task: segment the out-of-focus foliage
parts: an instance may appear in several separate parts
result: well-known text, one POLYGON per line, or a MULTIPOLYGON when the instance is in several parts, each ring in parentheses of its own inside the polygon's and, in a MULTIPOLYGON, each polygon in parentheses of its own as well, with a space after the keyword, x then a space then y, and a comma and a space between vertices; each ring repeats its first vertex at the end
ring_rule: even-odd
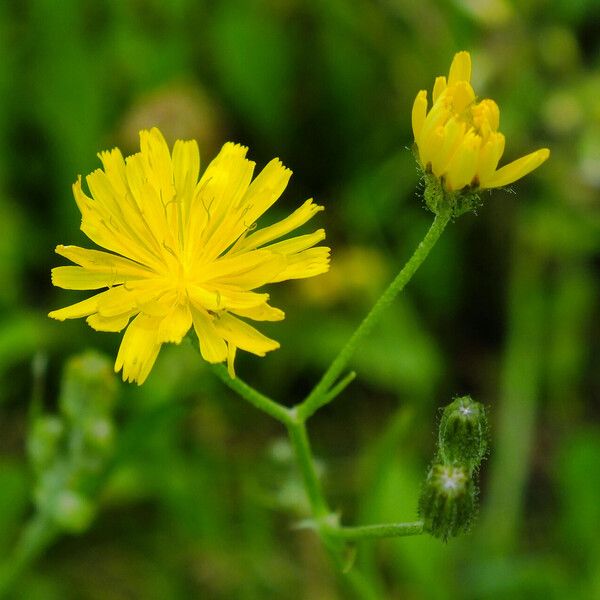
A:
MULTIPOLYGON (((415 519, 420 485, 433 449, 436 411, 456 394, 468 394, 491 407, 491 459, 482 469, 481 515, 471 536, 447 544, 425 537, 366 543, 356 557, 380 598, 592 598, 600 596, 600 423, 600 323, 598 271, 600 240, 600 8, 596 0, 420 0, 204 0, 10 1, 0 3, 0 541, 0 557, 8 556, 32 510, 34 473, 25 453, 34 355, 48 356, 47 378, 40 391, 51 414, 65 360, 89 346, 114 356, 120 336, 92 333, 83 322, 51 323, 45 314, 73 300, 50 286, 49 269, 58 262, 52 251, 55 243, 80 243, 79 216, 69 188, 76 177, 99 166, 94 153, 116 145, 133 152, 139 128, 158 124, 169 139, 197 137, 205 164, 229 138, 248 145, 259 166, 276 154, 295 172, 290 186, 274 211, 284 215, 312 195, 328 209, 319 216, 334 250, 331 274, 272 291, 274 305, 286 306, 287 319, 268 333, 281 341, 282 348, 263 360, 240 356, 238 374, 287 404, 300 400, 426 231, 430 219, 416 190, 418 177, 411 152, 410 109, 415 93, 445 71, 454 52, 466 48, 473 55, 475 88, 500 103, 507 161, 544 145, 553 150, 549 162, 515 187, 517 194, 489 194, 478 216, 468 214, 452 225, 409 287, 353 360, 358 380, 309 424, 329 497, 349 524, 415 519)), ((345 596, 312 531, 290 529, 290 522, 303 516, 303 496, 279 427, 232 395, 207 373, 190 344, 164 351, 144 387, 120 385, 117 419, 122 441, 114 470, 102 490, 95 520, 84 534, 60 538, 18 584, 17 598, 98 598, 333 599, 345 596)))

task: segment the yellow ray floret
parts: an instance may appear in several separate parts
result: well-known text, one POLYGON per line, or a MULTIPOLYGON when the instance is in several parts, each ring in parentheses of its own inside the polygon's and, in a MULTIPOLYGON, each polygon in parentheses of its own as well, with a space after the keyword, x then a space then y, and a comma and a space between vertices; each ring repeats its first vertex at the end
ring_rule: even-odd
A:
POLYGON ((243 320, 276 321, 284 319, 284 312, 268 304, 269 294, 254 291, 266 284, 323 274, 329 268, 329 248, 315 245, 325 238, 324 230, 281 240, 324 208, 309 200, 281 221, 257 231, 255 222, 276 202, 286 187, 292 173, 275 158, 253 179, 255 164, 246 158, 247 148, 228 142, 200 178, 200 159, 196 141, 177 141, 171 152, 158 128, 140 132, 140 153, 124 158, 118 149, 99 153, 103 167, 85 177, 90 195, 86 194, 80 177, 72 188, 82 216, 81 229, 91 240, 106 251, 59 245, 55 251, 75 264, 52 269, 53 285, 71 290, 102 290, 82 302, 48 313, 51 318, 61 320, 85 317, 92 328, 101 331, 125 331, 114 368, 122 371, 123 379, 141 384, 147 378, 163 343, 179 343, 193 326, 199 340, 201 354, 209 363, 227 362, 231 377, 237 348, 260 356, 280 346, 243 320))
POLYGON ((419 161, 426 172, 431 172, 441 180, 446 191, 459 191, 467 186, 474 190, 506 186, 533 171, 549 157, 550 151, 544 147, 498 169, 498 164, 504 150, 505 138, 499 131, 499 108, 493 100, 485 99, 478 102, 470 83, 471 71, 470 53, 462 51, 456 54, 452 62, 447 80, 444 76, 436 77, 432 96, 433 104, 428 111, 427 91, 422 90, 416 95, 412 112, 412 125, 419 161))

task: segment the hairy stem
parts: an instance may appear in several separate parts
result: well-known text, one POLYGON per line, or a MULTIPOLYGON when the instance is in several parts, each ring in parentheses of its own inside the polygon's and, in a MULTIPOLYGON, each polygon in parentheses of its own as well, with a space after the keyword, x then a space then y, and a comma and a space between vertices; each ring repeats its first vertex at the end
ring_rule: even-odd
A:
POLYGON ((397 537, 402 537, 415 535, 419 535, 423 533, 423 521, 418 521, 414 522, 390 523, 351 527, 338 527, 332 528, 327 532, 332 536, 346 540, 351 541, 366 539, 371 539, 397 537))

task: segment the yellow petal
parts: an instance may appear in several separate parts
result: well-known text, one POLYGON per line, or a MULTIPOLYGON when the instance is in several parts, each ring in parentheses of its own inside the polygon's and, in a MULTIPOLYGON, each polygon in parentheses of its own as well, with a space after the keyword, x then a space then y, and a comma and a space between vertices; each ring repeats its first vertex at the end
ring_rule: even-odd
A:
POLYGON ((149 180, 147 174, 143 156, 139 153, 126 158, 126 172, 129 188, 139 210, 140 217, 145 224, 147 230, 161 248, 166 241, 172 242, 172 234, 165 213, 165 208, 158 189, 149 180))
POLYGON ((246 309, 255 307, 267 301, 270 295, 266 294, 262 294, 246 291, 235 290, 230 287, 221 285, 217 286, 199 286, 189 285, 187 289, 190 299, 196 304, 201 306, 207 310, 216 311, 235 309, 246 309))
POLYGON ((479 161, 477 169, 477 176, 479 180, 479 184, 481 188, 489 187, 487 183, 493 175, 504 150, 505 139, 502 133, 492 132, 481 149, 479 157, 479 161))
POLYGON ((146 222, 148 231, 154 236, 157 244, 160 248, 160 256, 163 261, 169 262, 178 248, 179 240, 176 233, 177 229, 169 222, 167 213, 157 192, 150 182, 146 181, 140 187, 141 194, 143 199, 143 218, 146 222))
POLYGON ((241 239, 234 247, 231 251, 236 253, 255 249, 283 236, 305 224, 309 220, 318 212, 325 209, 321 206, 317 205, 313 203, 312 199, 309 199, 299 208, 286 218, 268 227, 262 229, 245 238, 241 239))
MULTIPOLYGON (((128 256, 140 262, 151 265, 156 263, 156 250, 160 248, 151 232, 141 226, 143 222, 143 212, 138 207, 130 194, 127 184, 122 182, 121 175, 110 175, 98 169, 87 176, 86 181, 95 201, 88 203, 88 209, 85 218, 91 224, 96 220, 96 227, 104 228, 111 232, 117 240, 121 249, 119 253, 128 256), (118 192, 116 188, 121 188, 123 192, 118 192)), ((152 187, 153 195, 157 194, 152 187)), ((126 175, 126 167, 122 176, 126 175)), ((161 204, 161 217, 163 209, 161 204)), ((147 182, 148 187, 152 186, 147 182)))
POLYGON ((431 153, 431 149, 428 145, 430 138, 439 127, 444 125, 452 115, 448 104, 444 102, 437 102, 432 108, 427 115, 425 122, 421 129, 419 136, 416 140, 420 153, 422 165, 427 167, 427 161, 422 157, 427 156, 431 153))
POLYGON ((144 130, 140 131, 140 155, 144 168, 146 178, 153 186, 164 205, 167 205, 175 194, 175 190, 173 182, 173 168, 169 148, 161 132, 155 127, 150 130, 144 130))
POLYGON ((116 218, 120 218, 120 209, 118 200, 118 196, 105 172, 100 169, 96 169, 86 177, 86 183, 95 202, 103 207, 116 218))
POLYGON ((126 330, 119 349, 115 364, 115 371, 117 372, 122 369, 122 375, 123 381, 136 382, 140 385, 145 381, 159 353, 161 344, 157 339, 159 320, 155 318, 139 314, 131 323, 126 330))
POLYGON ((225 313, 219 317, 215 319, 214 324, 216 330, 223 338, 237 347, 260 356, 264 356, 266 352, 279 348, 279 343, 265 336, 253 327, 232 315, 228 313, 225 313))
POLYGON ((466 134, 449 165, 446 177, 446 188, 450 191, 461 189, 472 182, 475 176, 476 172, 481 144, 481 137, 471 132, 466 134))
POLYGON ((177 196, 180 197, 184 207, 185 215, 185 219, 188 216, 191 202, 198 181, 200 165, 200 156, 198 146, 195 140, 187 141, 177 140, 174 146, 172 159, 174 184, 176 189, 177 196))
POLYGON ((125 162, 121 152, 117 147, 109 151, 100 152, 98 155, 103 164, 104 170, 116 193, 120 196, 125 196, 128 192, 127 180, 125 170, 125 162))
POLYGON ((452 105, 452 109, 456 115, 462 113, 472 105, 475 99, 475 92, 468 82, 459 82, 451 88, 451 92, 447 96, 451 99, 452 105))
POLYGON ((443 147, 445 132, 445 126, 440 125, 429 137, 426 143, 428 149, 426 154, 427 162, 434 174, 441 177, 442 173, 438 169, 437 165, 440 165, 441 151, 443 147))
POLYGON ((125 313, 126 314, 110 317, 104 317, 98 313, 95 313, 89 316, 86 320, 88 324, 94 329, 98 331, 111 332, 118 332, 125 328, 129 322, 129 320, 134 313, 135 312, 125 313))
POLYGON ((191 306, 191 314, 195 331, 199 340, 199 344, 202 357, 208 362, 214 363, 224 362, 227 358, 228 352, 227 345, 222 336, 216 330, 212 318, 202 309, 195 306, 191 306))
POLYGON ((228 343, 227 369, 228 369, 229 376, 233 379, 235 378, 235 373, 234 364, 236 353, 237 348, 233 343, 228 343))
POLYGON ((320 229, 312 233, 294 237, 283 241, 272 244, 266 248, 276 253, 287 254, 294 254, 310 248, 319 242, 325 239, 326 235, 324 229, 320 229))
POLYGON ((227 248, 232 245, 252 222, 251 218, 246 216, 249 210, 244 199, 252 179, 255 163, 245 158, 247 148, 230 142, 225 144, 217 157, 211 162, 199 181, 192 204, 192 217, 188 226, 188 240, 192 242, 188 251, 192 263, 202 256, 207 260, 214 260, 227 248))
POLYGON ((436 102, 446 88, 447 87, 446 78, 445 76, 436 77, 433 89, 432 98, 434 103, 436 102))
POLYGON ((118 199, 118 209, 114 208, 110 209, 102 203, 90 199, 82 192, 80 179, 73 186, 73 191, 78 205, 82 213, 82 221, 81 230, 95 243, 107 249, 132 259, 153 269, 161 269, 160 257, 162 253, 162 245, 158 243, 144 218, 143 213, 129 193, 118 199))
POLYGON ((326 247, 317 247, 308 249, 296 254, 287 256, 288 266, 270 281, 274 283, 291 279, 298 279, 310 277, 327 272, 329 268, 330 253, 330 249, 326 247))
POLYGON ((50 312, 49 316, 54 319, 61 320, 85 317, 94 313, 99 312, 100 316, 108 318, 117 317, 121 317, 125 314, 131 314, 136 308, 136 304, 134 295, 124 289, 123 286, 119 286, 99 293, 85 300, 58 310, 50 312))
POLYGON ((129 259, 106 252, 88 249, 76 246, 71 246, 58 245, 55 250, 56 253, 70 260, 80 266, 91 271, 101 271, 112 270, 116 271, 120 274, 127 275, 137 278, 149 276, 153 274, 150 270, 129 259))
POLYGON ((109 318, 125 314, 137 308, 136 295, 122 286, 117 286, 97 296, 97 310, 101 316, 109 318))
POLYGON ((427 108, 428 104, 427 99, 427 94, 426 90, 421 90, 417 95, 414 102, 412 110, 412 126, 414 138, 416 141, 418 139, 426 118, 427 108))
POLYGON ((449 72, 448 81, 448 85, 450 86, 462 81, 469 82, 471 75, 471 61, 470 54, 465 51, 461 51, 454 56, 449 72))
POLYGON ((192 318, 189 307, 185 304, 176 304, 168 314, 161 320, 158 332, 158 339, 162 342, 167 342, 179 344, 190 328, 192 324, 192 318))
POLYGON ((108 270, 104 271, 91 271, 82 267, 74 266, 64 266, 51 269, 52 284, 63 289, 82 290, 88 290, 99 289, 105 287, 111 287, 132 279, 131 277, 119 274, 117 270, 112 271, 108 270))
POLYGON ((84 218, 91 208, 92 200, 82 189, 82 178, 80 174, 76 181, 72 185, 73 194, 77 205, 81 213, 84 218))
POLYGON ((224 214, 241 202, 244 195, 247 191, 253 174, 255 163, 246 158, 248 148, 228 141, 222 148, 218 155, 208 166, 197 185, 195 200, 203 205, 206 211, 210 214, 209 227, 213 230, 219 225, 224 214))
POLYGON ((510 184, 531 172, 543 163, 550 156, 550 152, 546 147, 533 152, 512 162, 496 171, 485 186, 491 188, 498 187, 502 187, 510 184))
POLYGON ((492 99, 484 99, 472 108, 473 125, 480 131, 482 135, 487 136, 491 130, 491 132, 497 132, 499 125, 499 107, 492 99))
MULTIPOLYGON (((178 295, 176 290, 172 288, 172 282, 159 279, 144 279, 144 280, 128 282, 119 288, 130 297, 124 296, 122 302, 135 302, 135 307, 139 311, 152 316, 161 318, 168 314, 176 300, 178 295)), ((99 312, 106 314, 110 300, 106 300, 99 304, 99 312)), ((112 303, 115 311, 119 308, 120 298, 115 297, 112 303)))
POLYGON ((268 305, 267 302, 255 307, 244 309, 232 309, 232 312, 239 316, 251 319, 257 321, 280 321, 285 318, 285 314, 282 310, 268 305))
POLYGON ((98 245, 109 250, 130 256, 135 259, 135 255, 128 254, 122 238, 119 237, 111 226, 110 215, 106 208, 90 198, 83 191, 81 177, 79 177, 72 187, 75 200, 82 215, 81 230, 93 241, 98 245))
POLYGON ((242 201, 243 205, 248 208, 245 218, 246 222, 249 226, 255 222, 264 212, 270 208, 281 195, 285 189, 292 174, 291 170, 287 169, 278 159, 272 159, 265 167, 257 177, 251 183, 242 201))
POLYGON ((66 319, 71 319, 85 317, 97 311, 98 303, 101 299, 106 297, 112 290, 107 290, 84 300, 64 308, 52 311, 47 315, 54 319, 62 321, 66 319))
POLYGON ((453 116, 446 124, 443 129, 443 138, 439 146, 438 152, 434 154, 434 159, 432 162, 432 170, 439 178, 445 174, 449 164, 456 151, 463 141, 466 130, 466 124, 453 116))
POLYGON ((205 275, 205 282, 216 284, 229 284, 243 290, 251 290, 273 280, 286 266, 286 260, 284 256, 266 249, 260 249, 246 253, 220 259, 211 265, 210 272, 205 275))

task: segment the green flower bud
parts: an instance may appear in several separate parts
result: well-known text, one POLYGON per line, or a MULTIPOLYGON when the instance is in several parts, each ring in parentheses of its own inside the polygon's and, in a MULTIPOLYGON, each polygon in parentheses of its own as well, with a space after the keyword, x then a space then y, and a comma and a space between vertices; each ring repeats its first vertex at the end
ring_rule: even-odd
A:
POLYGON ((113 449, 115 433, 113 424, 108 418, 102 418, 88 419, 84 424, 83 431, 88 446, 93 450, 105 455, 113 449))
POLYGON ((52 510, 52 514, 56 523, 67 531, 78 533, 84 531, 90 524, 94 516, 95 510, 93 504, 84 496, 76 492, 67 489, 58 493, 54 499, 52 510))
POLYGON ((477 491, 469 472, 465 467, 439 464, 434 464, 431 468, 422 489, 419 501, 419 513, 424 522, 424 530, 432 535, 445 541, 449 538, 468 531, 473 521, 477 506, 476 499, 477 491))
POLYGON ((446 464, 461 464, 466 466, 471 470, 477 468, 487 453, 488 433, 488 424, 484 406, 472 400, 470 396, 463 396, 456 399, 444 409, 439 428, 439 460, 446 464))
POLYGON ((89 351, 70 359, 66 367, 63 379, 59 401, 61 411, 72 421, 81 421, 90 415, 106 415, 111 411, 116 399, 117 386, 111 363, 108 359, 97 353, 89 351))
POLYGON ((35 419, 27 440, 27 449, 29 457, 35 469, 40 471, 46 468, 55 460, 58 450, 58 446, 64 432, 64 425, 60 418, 53 416, 42 416, 35 419))

